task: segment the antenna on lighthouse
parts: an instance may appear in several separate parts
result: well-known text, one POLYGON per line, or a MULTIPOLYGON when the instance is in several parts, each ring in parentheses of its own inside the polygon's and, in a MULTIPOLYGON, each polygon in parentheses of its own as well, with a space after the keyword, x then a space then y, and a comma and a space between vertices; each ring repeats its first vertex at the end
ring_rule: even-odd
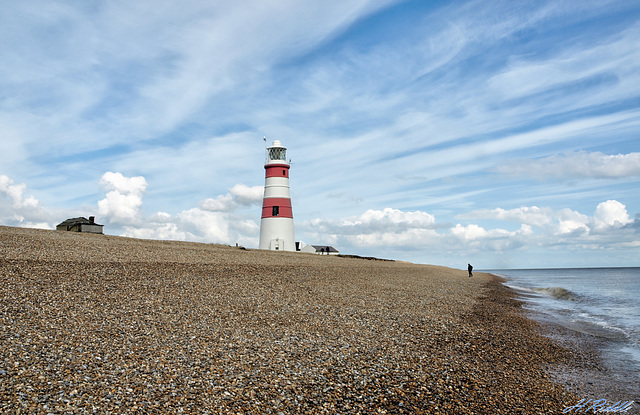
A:
POLYGON ((265 135, 263 138, 263 139, 265 147, 265 164, 268 163, 268 145, 267 140, 265 135))

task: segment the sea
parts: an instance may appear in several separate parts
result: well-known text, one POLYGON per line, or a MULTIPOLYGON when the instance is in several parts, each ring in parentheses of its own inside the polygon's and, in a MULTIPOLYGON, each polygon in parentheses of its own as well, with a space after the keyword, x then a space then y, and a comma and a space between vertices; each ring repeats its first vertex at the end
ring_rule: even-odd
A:
POLYGON ((561 326, 579 335, 579 339, 592 339, 601 356, 601 362, 611 374, 608 380, 612 389, 623 390, 622 394, 634 396, 619 396, 621 400, 636 400, 635 406, 640 405, 640 337, 640 267, 631 268, 586 268, 485 270, 506 279, 504 284, 517 292, 529 317, 542 323, 549 323, 561 326))

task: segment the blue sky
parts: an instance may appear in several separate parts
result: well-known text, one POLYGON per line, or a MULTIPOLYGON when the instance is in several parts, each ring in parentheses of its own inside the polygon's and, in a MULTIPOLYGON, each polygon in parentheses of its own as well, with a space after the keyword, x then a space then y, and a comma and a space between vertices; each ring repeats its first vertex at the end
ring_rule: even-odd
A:
POLYGON ((464 268, 469 261, 478 268, 640 266, 640 3, 625 1, 368 1, 364 0, 318 1, 109 1, 103 2, 32 0, 27 2, 2 1, 0 32, 0 225, 51 228, 68 217, 95 215, 108 234, 157 239, 190 240, 257 247, 264 176, 264 138, 283 141, 293 162, 290 181, 297 239, 312 244, 333 244, 340 252, 464 268))

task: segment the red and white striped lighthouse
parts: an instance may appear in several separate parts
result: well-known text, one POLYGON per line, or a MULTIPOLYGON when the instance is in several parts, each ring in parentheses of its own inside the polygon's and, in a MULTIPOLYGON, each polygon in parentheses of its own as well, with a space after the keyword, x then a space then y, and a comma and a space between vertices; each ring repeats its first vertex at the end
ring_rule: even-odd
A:
POLYGON ((279 140, 275 140, 271 146, 267 148, 265 166, 265 183, 261 221, 259 249, 295 251, 294 227, 289 186, 289 164, 286 160, 286 149, 279 140))

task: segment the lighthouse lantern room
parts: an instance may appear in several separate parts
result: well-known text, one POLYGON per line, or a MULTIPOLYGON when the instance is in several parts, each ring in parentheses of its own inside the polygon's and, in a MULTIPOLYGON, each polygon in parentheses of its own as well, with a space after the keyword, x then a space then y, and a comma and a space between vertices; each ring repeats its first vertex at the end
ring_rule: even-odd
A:
POLYGON ((265 166, 265 182, 260 231, 259 249, 292 251, 296 250, 295 244, 293 220, 289 186, 289 164, 286 160, 286 149, 279 140, 274 140, 271 146, 267 148, 265 166))

